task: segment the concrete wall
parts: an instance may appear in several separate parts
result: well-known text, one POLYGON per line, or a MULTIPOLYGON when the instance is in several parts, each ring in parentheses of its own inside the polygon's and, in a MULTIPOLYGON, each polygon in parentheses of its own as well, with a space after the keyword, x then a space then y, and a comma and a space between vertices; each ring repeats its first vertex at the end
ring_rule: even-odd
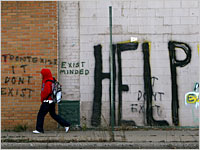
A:
MULTIPOLYGON (((153 120, 165 120, 170 126, 174 125, 172 117, 172 98, 172 71, 170 65, 169 49, 168 45, 170 41, 182 42, 182 45, 187 44, 191 50, 191 59, 188 64, 183 67, 176 67, 177 88, 179 108, 177 107, 178 112, 179 126, 197 126, 199 122, 198 107, 196 104, 189 104, 185 103, 185 94, 194 90, 195 83, 199 81, 199 51, 198 47, 200 39, 199 36, 199 7, 200 5, 198 0, 186 1, 188 0, 167 0, 169 1, 159 0, 109 1, 101 0, 103 1, 59 2, 59 43, 60 61, 59 70, 60 79, 64 84, 64 100, 80 100, 81 104, 81 124, 85 123, 90 127, 92 115, 99 110, 93 110, 93 105, 95 97, 95 67, 94 46, 101 44, 102 48, 102 73, 109 73, 109 6, 112 6, 113 18, 113 44, 129 40, 133 37, 137 37, 139 45, 135 51, 128 50, 121 53, 122 75, 122 83, 129 86, 129 91, 122 91, 122 120, 134 121, 137 126, 151 125, 147 121, 148 114, 147 105, 147 100, 144 100, 144 63, 146 63, 143 57, 142 44, 146 41, 150 46, 150 62, 153 94, 152 99, 153 120), (74 69, 74 73, 69 71, 74 69)), ((102 85, 101 112, 106 120, 106 123, 101 115, 101 125, 105 126, 109 122, 110 116, 109 83, 109 79, 102 79, 102 85)), ((116 89, 115 94, 116 114, 116 125, 118 125, 118 103, 119 99, 118 94, 118 80, 119 76, 118 72, 119 68, 118 59, 116 53, 116 89)), ((186 55, 183 49, 175 47, 175 51, 177 60, 184 60, 186 55)))

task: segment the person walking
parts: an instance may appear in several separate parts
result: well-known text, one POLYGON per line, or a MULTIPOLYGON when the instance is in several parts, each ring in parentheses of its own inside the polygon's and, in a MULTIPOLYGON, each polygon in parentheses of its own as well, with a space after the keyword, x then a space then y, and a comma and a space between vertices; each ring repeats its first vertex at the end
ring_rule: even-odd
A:
POLYGON ((67 132, 69 131, 70 123, 67 121, 66 121, 58 115, 55 112, 55 104, 52 99, 50 95, 51 95, 52 91, 52 82, 47 80, 53 80, 52 74, 50 70, 48 69, 42 69, 41 72, 42 76, 42 80, 41 97, 41 103, 40 109, 37 116, 36 130, 33 131, 34 134, 44 133, 43 127, 44 121, 44 119, 47 113, 49 112, 51 117, 58 122, 61 126, 65 127, 65 132, 67 132))

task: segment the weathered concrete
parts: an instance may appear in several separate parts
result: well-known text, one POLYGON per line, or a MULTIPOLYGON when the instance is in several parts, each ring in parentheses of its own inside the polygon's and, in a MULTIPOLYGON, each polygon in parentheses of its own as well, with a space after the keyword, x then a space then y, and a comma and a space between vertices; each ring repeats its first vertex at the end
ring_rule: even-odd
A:
POLYGON ((145 142, 147 143, 141 142, 134 143, 122 142, 110 142, 112 143, 106 142, 99 142, 101 143, 95 142, 86 142, 88 143, 82 142, 74 142, 72 143, 2 143, 2 148, 5 149, 102 149, 100 148, 107 149, 141 149, 145 148, 154 149, 197 149, 199 148, 198 143, 194 142, 186 143, 180 143, 174 142, 176 143, 169 142, 171 143, 159 142, 145 142))
POLYGON ((68 134, 63 131, 48 131, 43 134, 32 134, 32 132, 2 132, 1 140, 2 142, 1 144, 2 148, 9 149, 19 148, 22 149, 32 149, 37 148, 44 149, 48 149, 81 148, 130 148, 134 149, 143 148, 171 148, 194 149, 199 149, 199 129, 191 130, 187 129, 188 130, 148 130, 126 131, 114 131, 114 141, 112 141, 111 134, 109 131, 70 131, 68 134))

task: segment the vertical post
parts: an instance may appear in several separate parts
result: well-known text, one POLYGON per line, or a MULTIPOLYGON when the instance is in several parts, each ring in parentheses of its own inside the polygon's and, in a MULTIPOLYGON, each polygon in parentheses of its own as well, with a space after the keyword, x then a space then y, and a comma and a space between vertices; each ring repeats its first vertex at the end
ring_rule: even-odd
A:
POLYGON ((113 76, 114 78, 113 73, 113 57, 112 42, 112 6, 109 6, 109 17, 110 33, 110 72, 111 88, 111 122, 112 132, 114 129, 114 103, 113 94, 114 84, 113 79, 114 81, 113 76))

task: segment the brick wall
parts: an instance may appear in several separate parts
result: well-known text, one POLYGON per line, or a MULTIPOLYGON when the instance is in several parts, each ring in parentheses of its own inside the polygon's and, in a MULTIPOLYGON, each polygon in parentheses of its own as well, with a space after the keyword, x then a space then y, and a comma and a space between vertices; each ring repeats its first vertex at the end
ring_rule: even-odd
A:
MULTIPOLYGON (((38 1, 36 2, 10 1, 1 2, 1 125, 2 129, 12 129, 19 125, 26 125, 30 131, 35 128, 37 113, 40 107, 40 99, 41 77, 40 72, 42 68, 47 68, 51 69, 53 76, 57 77, 57 28, 58 24, 57 19, 57 2, 38 1)), ((58 126, 53 119, 49 119, 49 114, 45 120, 45 129, 54 128, 58 126)))

